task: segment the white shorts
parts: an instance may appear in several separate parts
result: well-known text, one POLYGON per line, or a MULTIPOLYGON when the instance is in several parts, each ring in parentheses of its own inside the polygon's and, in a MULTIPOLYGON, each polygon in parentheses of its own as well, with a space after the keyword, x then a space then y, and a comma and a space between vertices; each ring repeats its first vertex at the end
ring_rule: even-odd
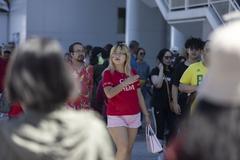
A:
POLYGON ((121 127, 121 126, 129 128, 137 128, 141 126, 141 115, 139 112, 138 114, 130 115, 114 116, 112 116, 108 115, 107 118, 107 126, 108 128, 115 127, 121 127))

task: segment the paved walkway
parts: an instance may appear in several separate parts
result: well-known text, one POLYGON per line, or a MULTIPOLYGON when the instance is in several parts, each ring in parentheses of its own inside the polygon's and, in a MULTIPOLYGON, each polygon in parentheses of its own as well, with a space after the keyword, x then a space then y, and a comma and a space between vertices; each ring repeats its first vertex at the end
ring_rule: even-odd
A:
POLYGON ((145 134, 143 133, 139 133, 137 137, 136 141, 134 145, 132 156, 132 160, 157 160, 157 157, 160 155, 158 154, 153 154, 148 152, 146 146, 145 138, 145 134))

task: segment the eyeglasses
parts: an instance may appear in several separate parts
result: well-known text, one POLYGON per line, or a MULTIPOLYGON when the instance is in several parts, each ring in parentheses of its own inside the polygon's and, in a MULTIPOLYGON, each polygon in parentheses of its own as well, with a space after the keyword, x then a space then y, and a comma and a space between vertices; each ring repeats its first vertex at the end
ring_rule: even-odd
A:
POLYGON ((73 51, 76 53, 85 53, 85 50, 75 50, 77 51, 73 51))
POLYGON ((173 59, 173 57, 171 56, 164 56, 165 59, 173 59))
POLYGON ((125 53, 119 52, 115 52, 111 55, 115 56, 119 56, 126 55, 127 57, 127 54, 125 53))

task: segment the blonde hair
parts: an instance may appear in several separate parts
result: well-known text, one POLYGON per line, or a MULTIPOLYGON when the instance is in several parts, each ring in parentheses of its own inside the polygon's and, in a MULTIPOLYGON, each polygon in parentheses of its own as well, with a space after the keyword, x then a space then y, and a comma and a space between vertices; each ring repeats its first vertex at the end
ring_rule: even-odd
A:
POLYGON ((116 68, 112 60, 112 58, 113 54, 114 54, 118 51, 122 54, 126 54, 126 59, 124 65, 124 73, 129 76, 131 75, 131 69, 130 62, 131 58, 130 53, 128 48, 125 44, 121 43, 117 43, 119 44, 113 46, 110 53, 109 64, 108 68, 107 69, 111 71, 113 73, 116 69, 116 68))

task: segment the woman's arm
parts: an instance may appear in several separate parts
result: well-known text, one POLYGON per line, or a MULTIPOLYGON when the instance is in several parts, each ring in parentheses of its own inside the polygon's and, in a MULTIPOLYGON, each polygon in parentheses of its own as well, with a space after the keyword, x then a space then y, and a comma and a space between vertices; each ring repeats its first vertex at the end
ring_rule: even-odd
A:
POLYGON ((164 76, 163 78, 163 76, 163 74, 158 76, 155 75, 151 76, 151 80, 154 86, 154 87, 159 88, 163 87, 162 86, 164 76))
POLYGON ((151 123, 150 118, 150 116, 147 110, 143 96, 141 92, 141 89, 139 88, 138 87, 137 92, 138 98, 141 110, 145 117, 145 118, 147 125, 151 123))
POLYGON ((181 114, 181 109, 178 103, 178 87, 173 84, 172 87, 172 97, 173 105, 174 109, 173 107, 175 113, 177 114, 181 114))
POLYGON ((116 86, 114 87, 108 86, 104 87, 104 91, 107 97, 107 98, 111 98, 115 96, 120 93, 123 89, 124 87, 128 86, 128 85, 133 83, 138 80, 139 76, 137 75, 133 76, 131 76, 126 79, 122 82, 116 86))
POLYGON ((110 98, 109 99, 115 96, 122 91, 125 86, 123 83, 118 84, 117 86, 113 87, 110 86, 104 87, 104 91, 106 96, 108 97, 106 98, 110 98))
POLYGON ((156 88, 161 88, 162 86, 163 81, 164 77, 163 70, 163 65, 160 63, 158 67, 159 69, 159 74, 157 75, 153 75, 151 76, 151 80, 153 84, 156 88))
POLYGON ((186 93, 192 93, 196 91, 197 90, 197 86, 189 85, 180 83, 179 88, 180 91, 186 93))

